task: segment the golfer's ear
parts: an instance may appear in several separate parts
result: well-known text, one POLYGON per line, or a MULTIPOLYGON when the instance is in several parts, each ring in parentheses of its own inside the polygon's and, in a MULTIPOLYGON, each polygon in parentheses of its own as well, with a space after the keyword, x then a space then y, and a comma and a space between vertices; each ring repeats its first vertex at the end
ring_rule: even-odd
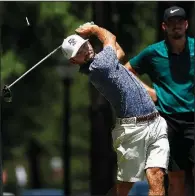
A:
POLYGON ((188 21, 187 20, 185 21, 186 25, 186 31, 188 28, 188 21))
POLYGON ((69 61, 71 64, 76 64, 76 61, 72 58, 70 58, 69 61))

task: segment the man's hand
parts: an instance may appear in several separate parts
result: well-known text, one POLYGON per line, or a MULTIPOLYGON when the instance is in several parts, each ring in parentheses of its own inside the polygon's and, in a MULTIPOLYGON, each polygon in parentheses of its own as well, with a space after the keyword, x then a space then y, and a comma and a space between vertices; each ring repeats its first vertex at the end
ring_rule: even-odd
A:
POLYGON ((99 26, 96 25, 92 22, 88 22, 84 24, 80 26, 78 26, 80 27, 76 29, 75 32, 81 36, 81 37, 86 38, 90 36, 95 33, 95 28, 99 26))
POLYGON ((112 46, 112 47, 115 51, 116 53, 116 36, 112 34, 112 33, 107 30, 103 28, 93 24, 88 24, 88 23, 80 27, 75 30, 76 33, 83 37, 88 37, 86 36, 94 35, 102 42, 103 46, 103 47, 108 46, 112 46))
POLYGON ((148 88, 148 92, 154 102, 158 101, 157 100, 157 98, 156 91, 154 89, 150 88, 149 90, 148 88))
POLYGON ((84 24, 79 26, 79 28, 86 26, 95 25, 93 21, 91 22, 84 23, 84 24))

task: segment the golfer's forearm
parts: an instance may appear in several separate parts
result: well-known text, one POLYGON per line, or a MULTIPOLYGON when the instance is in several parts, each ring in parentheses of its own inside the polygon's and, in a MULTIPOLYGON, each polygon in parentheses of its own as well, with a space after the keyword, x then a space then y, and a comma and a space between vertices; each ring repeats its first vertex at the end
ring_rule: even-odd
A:
POLYGON ((125 59, 125 54, 123 50, 120 46, 116 41, 116 36, 112 34, 112 33, 107 30, 96 25, 97 26, 93 27, 93 34, 97 36, 99 40, 103 43, 104 46, 110 45, 115 49, 117 56, 117 57, 121 64, 125 64, 127 61, 126 57, 125 59))
POLYGON ((97 36, 97 37, 103 44, 103 46, 111 45, 115 51, 116 49, 116 36, 112 34, 112 33, 107 30, 96 25, 95 26, 94 24, 93 29, 92 31, 95 36, 97 36))
POLYGON ((119 61, 123 66, 124 64, 125 66, 126 62, 128 62, 128 58, 127 60, 125 53, 119 44, 116 42, 117 57, 119 61))

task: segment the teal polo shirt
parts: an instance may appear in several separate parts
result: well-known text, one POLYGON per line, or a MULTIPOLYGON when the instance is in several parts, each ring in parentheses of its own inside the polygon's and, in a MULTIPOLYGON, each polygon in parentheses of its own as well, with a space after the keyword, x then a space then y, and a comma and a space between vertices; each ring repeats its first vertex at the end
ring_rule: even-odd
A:
POLYGON ((187 37, 186 45, 184 50, 179 54, 175 54, 170 51, 168 45, 165 40, 151 45, 146 48, 136 56, 129 61, 133 69, 139 74, 143 74, 145 73, 149 75, 153 83, 153 87, 156 91, 158 99, 156 103, 155 102, 156 106, 159 111, 168 114, 180 113, 189 112, 194 112, 194 90, 195 92, 194 83, 194 65, 195 61, 194 54, 194 38, 187 37))

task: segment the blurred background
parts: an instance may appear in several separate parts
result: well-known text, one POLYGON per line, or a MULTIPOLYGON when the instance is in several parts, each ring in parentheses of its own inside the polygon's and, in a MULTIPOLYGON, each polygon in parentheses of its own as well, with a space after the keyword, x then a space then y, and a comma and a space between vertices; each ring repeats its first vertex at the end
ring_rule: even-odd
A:
MULTIPOLYGON (((41 190, 43 195, 67 195, 104 195, 114 185, 116 176, 116 156, 112 149, 111 131, 114 125, 114 116, 109 104, 89 83, 87 77, 79 74, 77 68, 72 67, 66 62, 60 50, 45 61, 12 88, 13 103, 1 103, 1 131, 2 139, 1 143, 4 192, 11 192, 18 196, 41 195, 41 190)), ((194 2, 181 1, 169 2, 158 1, 144 2, 139 1, 119 2, 101 2, 0 2, 0 17, 1 27, 0 31, 1 57, 1 88, 6 84, 11 83, 60 44, 66 36, 74 33, 75 28, 86 22, 93 21, 97 24, 108 29, 117 36, 117 40, 124 50, 128 58, 132 57, 148 45, 163 39, 163 34, 161 30, 161 25, 164 9, 172 5, 182 6, 186 11, 189 22, 189 35, 193 36, 195 25, 194 2), (26 16, 28 20, 29 26, 26 20, 26 16)), ((131 194, 136 195, 137 189, 147 192, 147 184, 143 184, 142 189, 134 187, 131 194)), ((150 85, 150 80, 146 74, 143 78, 150 85)), ((100 44, 94 41, 96 49, 101 49, 100 44)))

